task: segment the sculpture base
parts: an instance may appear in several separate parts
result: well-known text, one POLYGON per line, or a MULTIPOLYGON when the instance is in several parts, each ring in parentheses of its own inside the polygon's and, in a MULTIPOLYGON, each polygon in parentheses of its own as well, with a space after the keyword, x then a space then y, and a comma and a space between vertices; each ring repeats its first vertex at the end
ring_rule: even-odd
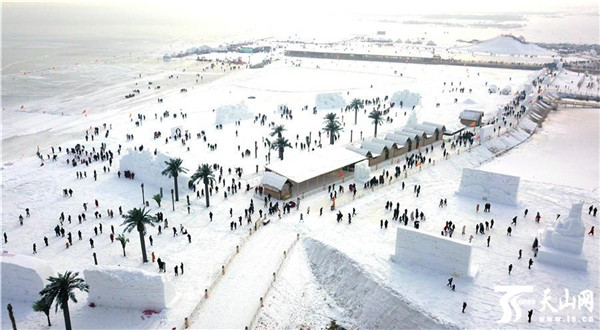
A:
POLYGON ((583 252, 580 254, 575 254, 552 248, 541 246, 538 251, 537 258, 538 261, 552 264, 568 268, 582 270, 587 270, 587 261, 583 252))

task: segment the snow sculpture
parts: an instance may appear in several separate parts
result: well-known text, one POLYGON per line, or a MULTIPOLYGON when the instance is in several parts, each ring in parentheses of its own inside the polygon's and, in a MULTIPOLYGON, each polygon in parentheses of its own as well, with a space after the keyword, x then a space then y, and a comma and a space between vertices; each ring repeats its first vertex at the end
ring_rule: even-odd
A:
POLYGON ((176 126, 171 128, 171 133, 170 137, 179 137, 177 136, 182 135, 183 131, 182 126, 176 126))
POLYGON ((357 183, 361 183, 362 184, 369 180, 370 180, 371 176, 370 172, 370 168, 368 164, 368 160, 365 160, 355 164, 354 179, 357 183))
POLYGON ((347 105, 341 93, 322 93, 316 95, 315 105, 317 110, 330 109, 338 109, 343 108, 347 105))
POLYGON ((516 205, 520 178, 515 176, 505 175, 497 173, 465 168, 464 167, 462 174, 461 182, 457 194, 473 197, 490 202, 495 202, 512 205, 516 205))
POLYGON ((480 142, 483 142, 491 139, 495 134, 494 125, 485 125, 487 126, 482 126, 479 131, 479 138, 480 142))
POLYGON ((400 107, 400 103, 402 100, 402 108, 410 109, 414 106, 421 104, 421 96, 417 93, 413 93, 408 90, 399 91, 394 93, 392 97, 390 98, 390 102, 394 103, 396 107, 400 107))
POLYGON ((582 252, 585 235, 585 226, 581 217, 583 202, 573 204, 568 216, 561 220, 557 220, 555 224, 545 228, 541 237, 541 246, 538 255, 538 260, 571 268, 580 269, 587 269, 587 261, 582 252))
POLYGON ((410 114, 409 118, 408 118, 405 126, 408 127, 410 127, 415 125, 418 123, 417 118, 416 111, 412 111, 410 114))
POLYGON ((254 118, 254 114, 249 111, 247 105, 243 102, 234 105, 230 105, 222 106, 216 109, 216 117, 215 124, 226 124, 231 123, 237 121, 245 120, 254 118))
POLYGON ((160 310, 166 308, 173 299, 175 295, 175 291, 173 285, 165 281, 161 275, 141 270, 131 268, 116 266, 95 266, 92 268, 84 270, 85 281, 89 286, 89 290, 88 301, 100 306, 129 308, 147 310, 145 309, 160 310))
MULTIPOLYGON (((126 170, 134 173, 134 179, 146 185, 152 185, 163 188, 165 197, 173 187, 174 183, 173 179, 161 174, 166 167, 165 162, 171 159, 172 157, 159 151, 155 156, 146 149, 140 152, 130 149, 125 153, 121 160, 119 169, 123 176, 126 170)), ((184 195, 189 192, 188 185, 190 178, 187 174, 180 173, 178 177, 178 186, 180 196, 184 195)), ((155 191, 149 191, 146 196, 150 196, 156 193, 155 191)), ((187 167, 185 163, 182 166, 187 167)))
POLYGON ((471 244, 447 237, 429 234, 407 226, 399 226, 397 229, 397 234, 395 255, 391 258, 397 262, 405 262, 410 265, 415 264, 450 274, 456 277, 461 277, 465 276, 472 277, 476 275, 477 271, 476 267, 471 265, 472 248, 471 244))
POLYGON ((40 259, 28 256, 15 254, 3 253, 0 257, 1 280, 2 290, 2 304, 13 302, 23 302, 32 303, 36 301, 40 298, 39 292, 44 288, 47 283, 46 281, 48 277, 57 275, 52 268, 49 263, 40 259))

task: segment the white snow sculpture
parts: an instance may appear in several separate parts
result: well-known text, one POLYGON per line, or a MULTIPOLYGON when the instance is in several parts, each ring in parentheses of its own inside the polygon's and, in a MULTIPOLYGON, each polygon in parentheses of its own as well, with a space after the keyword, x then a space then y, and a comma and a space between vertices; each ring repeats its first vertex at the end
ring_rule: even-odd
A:
POLYGON ((497 173, 465 168, 463 168, 461 182, 457 194, 468 196, 480 199, 484 201, 495 202, 512 205, 516 205, 519 187, 520 178, 515 176, 505 175, 497 173))
POLYGON ((585 226, 581 217, 583 202, 573 204, 568 216, 561 220, 557 220, 555 224, 545 228, 541 237, 541 246, 538 255, 538 260, 571 268, 582 269, 587 269, 587 261, 582 252, 585 235, 585 226))
POLYGON ((409 126, 408 127, 416 125, 418 122, 416 112, 416 110, 413 110, 410 114, 409 118, 408 118, 405 126, 409 126))
POLYGON ((392 97, 390 98, 390 102, 394 103, 396 107, 400 107, 401 100, 403 104, 403 108, 407 108, 410 109, 414 106, 421 104, 421 96, 417 93, 413 93, 408 90, 399 91, 394 93, 392 97))
POLYGON ((450 274, 457 277, 461 277, 465 276, 472 277, 476 275, 477 271, 476 267, 471 265, 472 245, 466 242, 440 235, 434 235, 406 226, 399 226, 397 229, 397 234, 395 255, 391 258, 397 262, 404 262, 409 264, 415 264, 450 274))
POLYGON ((346 102, 343 97, 341 93, 321 93, 316 95, 315 104, 317 110, 321 110, 336 109, 344 108, 346 106, 346 102))
POLYGON ((166 308, 173 299, 175 295, 175 291, 173 285, 165 281, 161 275, 137 269, 117 266, 95 266, 92 268, 84 270, 85 281, 89 286, 89 290, 88 301, 100 306, 128 308, 146 310, 146 309, 159 310, 166 308))
POLYGON ((15 302, 23 302, 32 303, 36 301, 40 298, 39 292, 46 286, 48 277, 57 275, 52 268, 49 263, 40 259, 28 256, 15 254, 3 253, 0 257, 1 280, 2 290, 2 303, 4 307, 6 303, 15 302))
POLYGON ((222 106, 216 109, 216 117, 215 124, 226 124, 231 123, 237 121, 245 120, 254 118, 254 115, 249 110, 245 102, 242 102, 237 104, 232 105, 228 105, 222 106))
POLYGON ((180 135, 184 133, 183 132, 182 126, 176 126, 171 128, 171 133, 170 137, 175 137, 180 135))
POLYGON ((368 164, 368 160, 365 160, 355 164, 354 176, 354 180, 358 183, 364 183, 369 180, 370 180, 371 176, 370 172, 370 168, 368 164))
MULTIPOLYGON (((140 152, 128 149, 127 153, 121 158, 119 170, 123 176, 125 171, 132 171, 135 175, 135 179, 146 185, 153 185, 158 187, 162 187, 165 195, 173 188, 174 182, 173 178, 170 178, 161 174, 166 167, 165 162, 171 159, 171 156, 158 152, 154 155, 146 149, 140 152)), ((188 185, 190 177, 184 173, 180 173, 178 177, 178 185, 180 198, 189 192, 188 185)), ((158 192, 151 191, 146 193, 148 197, 158 192)), ((191 168, 183 164, 184 167, 191 168)))

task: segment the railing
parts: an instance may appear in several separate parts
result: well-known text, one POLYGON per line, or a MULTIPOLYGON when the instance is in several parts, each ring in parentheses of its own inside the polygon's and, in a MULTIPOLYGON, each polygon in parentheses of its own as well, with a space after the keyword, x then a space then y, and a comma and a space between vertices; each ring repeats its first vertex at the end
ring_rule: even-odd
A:
POLYGON ((266 291, 262 297, 259 297, 259 303, 257 308, 251 321, 249 326, 246 327, 246 329, 252 329, 254 325, 257 320, 259 313, 262 307, 264 307, 264 303, 268 295, 281 271, 282 267, 287 259, 289 258, 290 253, 300 239, 300 234, 297 234, 296 240, 291 243, 287 250, 283 251, 283 255, 276 270, 273 274, 269 285, 266 291))
POLYGON ((255 232, 261 227, 262 221, 267 216, 265 215, 262 220, 260 217, 254 224, 253 228, 249 228, 249 233, 240 241, 235 250, 227 257, 225 262, 222 266, 220 270, 216 271, 211 278, 211 284, 206 288, 202 297, 189 315, 185 320, 183 325, 180 329, 185 329, 189 327, 189 323, 192 321, 192 317, 200 310, 205 301, 209 298, 211 293, 223 277, 225 274, 231 263, 239 253, 240 251, 253 234, 255 232))

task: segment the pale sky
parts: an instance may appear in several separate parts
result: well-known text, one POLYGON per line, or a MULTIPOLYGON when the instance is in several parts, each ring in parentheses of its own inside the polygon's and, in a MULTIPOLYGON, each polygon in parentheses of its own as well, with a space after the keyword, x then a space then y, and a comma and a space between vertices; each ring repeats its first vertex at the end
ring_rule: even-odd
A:
POLYGON ((212 11, 234 15, 250 15, 268 13, 279 13, 300 12, 309 13, 317 11, 332 14, 343 12, 377 14, 399 14, 408 13, 431 14, 458 13, 462 14, 479 13, 512 13, 553 12, 558 11, 562 12, 585 11, 598 13, 599 0, 504 0, 498 1, 476 0, 412 0, 408 1, 380 0, 309 0, 297 1, 273 0, 256 0, 252 1, 244 0, 213 1, 155 0, 123 0, 99 1, 89 0, 67 1, 58 1, 40 0, 36 1, 16 0, 10 0, 2 2, 35 2, 54 3, 58 2, 83 4, 87 3, 121 7, 142 8, 163 11, 167 9, 189 14, 195 11, 203 12, 212 11))

